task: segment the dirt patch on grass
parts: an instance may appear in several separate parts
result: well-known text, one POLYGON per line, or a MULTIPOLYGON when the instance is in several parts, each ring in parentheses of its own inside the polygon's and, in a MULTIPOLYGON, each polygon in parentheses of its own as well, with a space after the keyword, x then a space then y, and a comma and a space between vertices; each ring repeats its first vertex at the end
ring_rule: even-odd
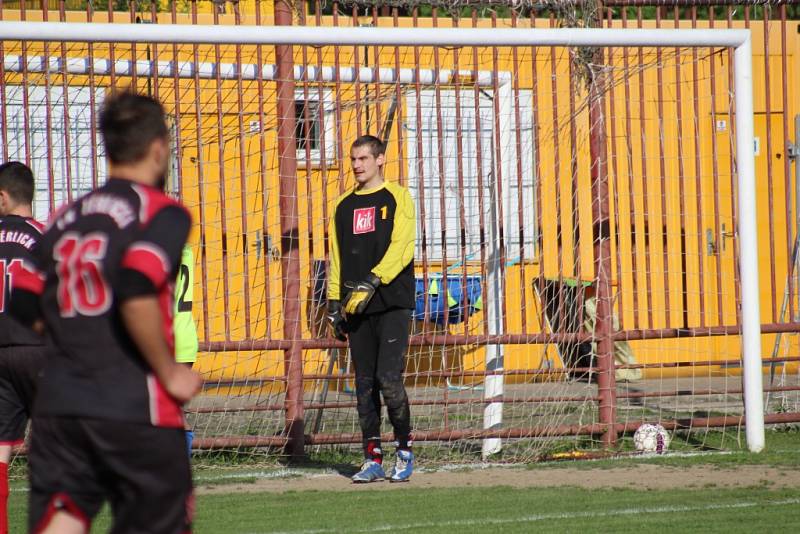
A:
POLYGON ((409 488, 440 488, 506 486, 521 488, 570 486, 591 489, 610 488, 673 489, 729 488, 761 486, 775 489, 800 487, 800 469, 782 468, 754 465, 743 465, 732 468, 698 465, 687 467, 662 466, 649 464, 639 464, 629 466, 597 469, 564 467, 548 468, 497 467, 443 471, 417 472, 409 483, 395 484, 385 481, 368 484, 352 484, 348 475, 339 473, 306 474, 276 478, 264 478, 254 475, 255 482, 217 484, 198 482, 197 489, 199 494, 219 494, 241 492, 338 491, 394 491, 409 488))

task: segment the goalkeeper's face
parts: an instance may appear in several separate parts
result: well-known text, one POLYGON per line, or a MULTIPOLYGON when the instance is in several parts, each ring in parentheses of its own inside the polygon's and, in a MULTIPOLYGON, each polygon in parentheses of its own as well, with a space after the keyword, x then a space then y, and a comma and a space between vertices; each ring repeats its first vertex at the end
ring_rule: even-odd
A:
POLYGON ((369 146, 359 146, 351 149, 351 164, 356 182, 363 187, 369 188, 380 185, 383 179, 381 170, 384 162, 384 154, 374 156, 369 146))

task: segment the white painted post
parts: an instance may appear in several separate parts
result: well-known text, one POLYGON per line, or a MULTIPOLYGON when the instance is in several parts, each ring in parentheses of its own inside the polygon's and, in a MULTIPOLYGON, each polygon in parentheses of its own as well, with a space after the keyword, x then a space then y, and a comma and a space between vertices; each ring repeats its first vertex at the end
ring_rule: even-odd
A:
MULTIPOLYGON (((502 253, 499 233, 500 219, 500 206, 505 204, 499 193, 497 179, 497 170, 489 185, 490 193, 490 211, 488 221, 488 240, 490 248, 487 269, 487 293, 484 300, 486 304, 486 319, 488 323, 488 333, 492 335, 504 333, 502 317, 503 312, 502 253)), ((494 161, 494 169, 499 169, 506 185, 514 167, 514 154, 511 149, 513 128, 511 83, 506 82, 498 86, 498 94, 493 96, 498 99, 499 119, 498 117, 501 161, 494 161)), ((503 402, 490 402, 484 409, 484 430, 502 428, 503 402)), ((487 345, 485 359, 487 371, 502 371, 504 367, 504 348, 502 344, 487 345)), ((504 375, 487 375, 485 380, 484 399, 490 400, 502 397, 504 390, 504 375)), ((498 438, 488 438, 483 440, 482 455, 484 459, 502 450, 502 440, 498 438)), ((495 135, 492 143, 497 141, 495 135)))
POLYGON ((763 387, 759 298, 757 230, 752 85, 752 58, 751 41, 749 35, 734 51, 736 123, 736 140, 739 219, 738 224, 742 306, 742 343, 746 436, 749 451, 760 452, 765 444, 764 426, 763 387))

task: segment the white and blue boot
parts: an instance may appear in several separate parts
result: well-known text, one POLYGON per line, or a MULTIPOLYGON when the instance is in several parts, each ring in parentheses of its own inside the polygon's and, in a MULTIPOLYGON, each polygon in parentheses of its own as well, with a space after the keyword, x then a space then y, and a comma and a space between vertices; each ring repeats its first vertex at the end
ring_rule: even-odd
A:
POLYGON ((398 450, 396 454, 396 461, 395 465, 392 469, 389 476, 390 482, 405 482, 409 480, 413 472, 414 456, 412 451, 408 450, 398 450))
POLYGON ((386 476, 381 464, 372 460, 366 460, 362 466, 359 472, 352 476, 352 481, 355 483, 368 483, 376 481, 383 480, 386 476))

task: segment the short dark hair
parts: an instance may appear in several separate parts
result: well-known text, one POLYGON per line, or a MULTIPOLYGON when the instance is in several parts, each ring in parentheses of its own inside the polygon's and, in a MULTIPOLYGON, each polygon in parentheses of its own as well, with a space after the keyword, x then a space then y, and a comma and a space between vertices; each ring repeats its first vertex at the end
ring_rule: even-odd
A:
POLYGON ((363 146, 368 146, 373 157, 385 154, 386 147, 383 141, 376 136, 366 134, 358 137, 351 145, 351 150, 363 146))
POLYGON ((34 196, 34 178, 31 169, 23 163, 16 161, 12 161, 0 165, 0 190, 6 191, 13 200, 21 204, 31 204, 34 196))
POLYGON ((169 133, 163 107, 156 99, 129 91, 124 91, 107 99, 100 113, 99 126, 108 159, 115 164, 135 163, 143 158, 151 144, 158 139, 169 139, 169 133))

